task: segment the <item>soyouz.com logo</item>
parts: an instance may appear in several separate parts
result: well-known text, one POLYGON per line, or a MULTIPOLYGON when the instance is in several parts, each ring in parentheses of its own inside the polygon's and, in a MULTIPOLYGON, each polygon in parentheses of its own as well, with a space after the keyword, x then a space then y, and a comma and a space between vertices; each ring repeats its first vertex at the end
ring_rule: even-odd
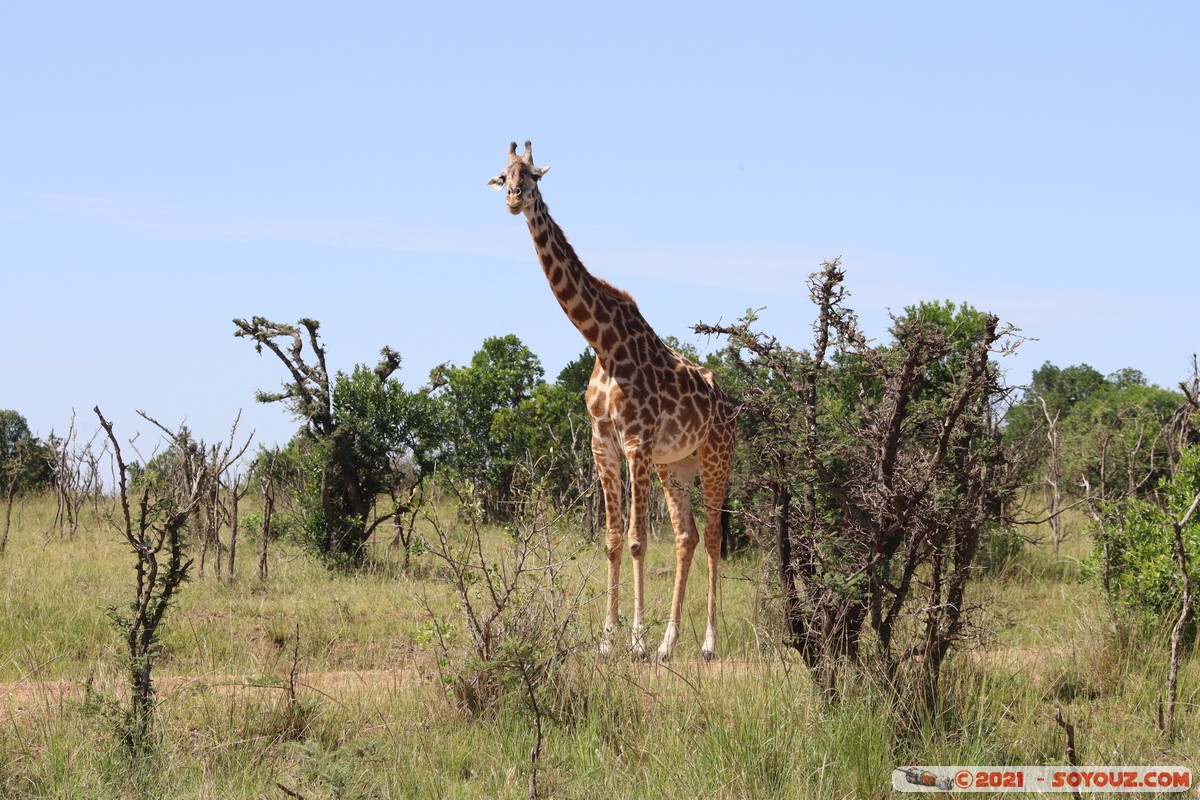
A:
POLYGON ((1187 792, 1192 785, 1193 775, 1189 768, 1177 766, 1132 767, 1128 766, 1111 767, 1091 766, 1070 767, 1060 766, 905 766, 894 769, 892 776, 892 789, 902 792, 1074 792, 1169 792, 1176 793, 1187 792))

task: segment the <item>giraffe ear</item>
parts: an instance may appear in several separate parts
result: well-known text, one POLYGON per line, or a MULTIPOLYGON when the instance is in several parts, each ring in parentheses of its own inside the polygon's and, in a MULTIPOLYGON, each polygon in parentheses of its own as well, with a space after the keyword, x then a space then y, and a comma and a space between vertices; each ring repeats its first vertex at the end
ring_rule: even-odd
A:
POLYGON ((544 174, 550 170, 550 166, 543 166, 534 168, 533 173, 535 180, 539 180, 544 174))
POLYGON ((505 183, 505 179, 504 175, 498 175, 488 181, 487 185, 498 191, 502 190, 505 183))

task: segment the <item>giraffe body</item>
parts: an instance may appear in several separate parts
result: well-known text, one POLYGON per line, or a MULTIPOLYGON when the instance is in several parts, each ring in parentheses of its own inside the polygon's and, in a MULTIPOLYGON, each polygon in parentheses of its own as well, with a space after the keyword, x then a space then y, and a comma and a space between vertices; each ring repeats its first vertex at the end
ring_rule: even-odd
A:
POLYGON ((605 498, 608 569, 608 605, 601 651, 609 652, 618 621, 620 574, 623 540, 627 539, 633 565, 634 611, 630 644, 635 657, 645 657, 644 560, 647 544, 646 512, 652 470, 657 470, 667 501, 676 543, 676 572, 672 603, 658 658, 668 660, 676 643, 690 566, 700 537, 694 520, 690 490, 699 475, 704 505, 704 546, 709 560, 707 622, 702 654, 706 660, 715 656, 717 643, 716 594, 721 538, 721 516, 736 437, 734 408, 709 371, 696 365, 665 344, 646 321, 631 296, 589 273, 544 204, 537 183, 548 168, 533 165, 530 143, 526 142, 525 154, 517 155, 515 142, 510 146, 508 166, 488 184, 504 192, 510 213, 525 215, 543 271, 564 312, 597 354, 585 399, 592 426, 592 450, 605 498), (622 529, 622 457, 630 472, 630 509, 627 535, 622 529))

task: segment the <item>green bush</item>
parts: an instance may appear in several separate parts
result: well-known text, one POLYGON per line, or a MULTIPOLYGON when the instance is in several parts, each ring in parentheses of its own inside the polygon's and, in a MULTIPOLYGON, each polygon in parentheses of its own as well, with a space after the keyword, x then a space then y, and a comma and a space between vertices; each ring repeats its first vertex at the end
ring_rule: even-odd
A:
POLYGON ((1016 528, 1009 527, 997 528, 984 536, 978 560, 979 566, 986 572, 992 573, 1001 571, 1019 555, 1023 549, 1025 544, 1024 538, 1016 528))
MULTIPOLYGON (((1095 531, 1096 544, 1087 570, 1104 585, 1113 604, 1140 624, 1160 629, 1178 616, 1182 593, 1182 579, 1175 551, 1173 522, 1182 519, 1200 489, 1200 447, 1191 447, 1184 451, 1175 474, 1162 479, 1158 485, 1157 502, 1146 499, 1129 499, 1113 508, 1115 523, 1095 531)), ((1192 586, 1200 586, 1200 516, 1194 514, 1182 532, 1192 586)), ((1189 641, 1195 636, 1195 614, 1187 635, 1189 641)))
MULTIPOLYGON (((289 538, 295 539, 297 528, 296 521, 291 517, 276 511, 271 518, 268 534, 269 540, 274 541, 289 538)), ((239 515, 239 530, 250 532, 258 536, 262 529, 262 514, 258 512, 246 512, 239 515)))

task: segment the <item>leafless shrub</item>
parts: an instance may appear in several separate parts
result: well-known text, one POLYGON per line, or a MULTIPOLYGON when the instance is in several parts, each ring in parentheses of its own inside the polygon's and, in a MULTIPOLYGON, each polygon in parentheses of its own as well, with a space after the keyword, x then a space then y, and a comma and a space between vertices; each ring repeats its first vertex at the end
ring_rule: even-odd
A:
MULTIPOLYGON (((426 519, 434 532, 427 549, 440 568, 436 573, 451 586, 461 611, 457 622, 440 618, 426 605, 427 618, 419 639, 437 655, 439 675, 458 708, 474 719, 513 704, 529 718, 535 739, 530 755, 529 797, 537 797, 539 761, 544 743, 544 722, 565 706, 571 691, 569 658, 583 648, 591 649, 591 638, 580 630, 587 580, 570 569, 583 545, 574 534, 564 532, 561 523, 570 511, 554 510, 550 490, 527 484, 519 511, 510 528, 510 538, 499 551, 479 526, 482 510, 462 487, 449 483, 466 512, 452 525, 427 512, 426 519)), ((529 476, 539 474, 536 466, 526 463, 518 467, 529 476)))
MULTIPOLYGON (((254 467, 253 462, 244 475, 238 468, 253 436, 252 432, 234 453, 234 436, 225 442, 206 447, 202 454, 206 470, 214 476, 201 499, 201 506, 195 518, 199 530, 200 550, 198 573, 203 579, 209 550, 213 550, 213 559, 216 576, 220 580, 223 570, 223 556, 227 550, 230 558, 225 572, 229 583, 233 581, 236 554, 236 539, 238 531, 238 509, 240 500, 244 498, 250 487, 249 479, 254 467), (221 539, 221 530, 226 527, 230 530, 230 540, 227 546, 221 539)), ((241 414, 232 425, 235 431, 241 414)))
POLYGON ((94 443, 98 432, 90 440, 80 445, 79 441, 74 412, 65 436, 57 437, 52 430, 49 438, 49 446, 47 453, 57 505, 54 523, 60 537, 71 538, 78 529, 81 511, 89 500, 97 504, 101 495, 99 461, 103 454, 103 446, 98 450, 94 443))
MULTIPOLYGON (((119 734, 132 755, 143 753, 152 743, 152 720, 156 697, 151 674, 159 652, 160 629, 170 606, 188 575, 194 560, 187 555, 186 526, 198 511, 203 497, 229 462, 208 462, 204 443, 195 441, 185 426, 173 431, 142 412, 138 413, 165 433, 178 456, 179 471, 174 481, 142 481, 137 494, 131 494, 129 470, 112 423, 95 407, 96 414, 112 448, 118 494, 119 513, 111 519, 132 550, 135 560, 134 596, 126 608, 110 607, 110 614, 123 635, 131 689, 130 706, 118 714, 119 734)), ((235 451, 236 423, 224 452, 227 457, 235 451)))

